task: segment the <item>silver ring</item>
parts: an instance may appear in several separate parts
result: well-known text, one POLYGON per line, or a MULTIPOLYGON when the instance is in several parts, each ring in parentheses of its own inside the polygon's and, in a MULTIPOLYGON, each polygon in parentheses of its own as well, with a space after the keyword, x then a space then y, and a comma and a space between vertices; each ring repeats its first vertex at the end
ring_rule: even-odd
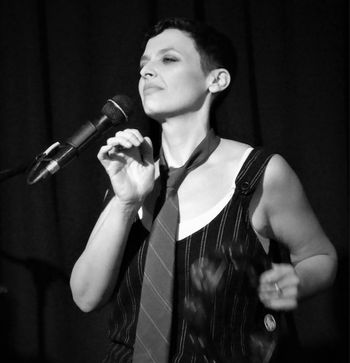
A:
POLYGON ((278 296, 281 297, 283 295, 283 291, 280 287, 276 281, 274 284, 274 286, 278 296))

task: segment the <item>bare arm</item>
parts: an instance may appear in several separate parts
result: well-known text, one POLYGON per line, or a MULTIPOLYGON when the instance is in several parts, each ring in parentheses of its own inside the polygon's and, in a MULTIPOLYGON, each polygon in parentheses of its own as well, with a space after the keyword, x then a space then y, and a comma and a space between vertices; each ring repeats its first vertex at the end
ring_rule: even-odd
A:
POLYGON ((115 194, 100 216, 91 234, 85 249, 75 264, 72 271, 70 283, 74 300, 81 310, 88 312, 104 304, 109 298, 113 291, 118 275, 127 239, 135 216, 145 197, 153 189, 154 173, 154 168, 151 143, 148 138, 144 139, 137 130, 126 130, 117 133, 115 137, 108 140, 106 145, 101 148, 98 157, 110 178, 115 194), (117 146, 122 146, 123 150, 118 150, 117 146))
POLYGON ((278 309, 292 309, 296 307, 299 299, 312 295, 330 286, 334 279, 336 271, 337 259, 335 249, 321 227, 305 195, 299 179, 282 157, 275 155, 268 164, 263 181, 259 206, 261 218, 264 222, 262 230, 266 237, 274 239, 283 244, 289 249, 292 265, 284 264, 275 265, 273 269, 262 274, 260 281, 260 297, 265 304, 271 308, 278 309))

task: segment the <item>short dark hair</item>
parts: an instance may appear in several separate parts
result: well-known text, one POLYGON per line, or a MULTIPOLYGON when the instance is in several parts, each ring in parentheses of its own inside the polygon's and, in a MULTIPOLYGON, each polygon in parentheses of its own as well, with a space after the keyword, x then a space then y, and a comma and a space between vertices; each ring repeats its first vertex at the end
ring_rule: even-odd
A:
POLYGON ((234 78, 236 71, 236 53, 232 44, 228 37, 207 24, 185 18, 180 18, 168 18, 161 20, 157 23, 146 33, 143 46, 145 46, 148 40, 158 35, 167 29, 177 29, 187 33, 194 42, 196 48, 200 56, 202 69, 205 73, 217 68, 224 68, 229 71, 232 79, 234 78))

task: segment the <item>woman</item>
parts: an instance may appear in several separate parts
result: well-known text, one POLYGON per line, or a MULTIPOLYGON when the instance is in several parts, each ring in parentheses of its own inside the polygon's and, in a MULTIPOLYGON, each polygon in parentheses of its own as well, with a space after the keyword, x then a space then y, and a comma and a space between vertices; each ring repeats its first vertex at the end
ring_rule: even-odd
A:
MULTIPOLYGON (((225 57, 225 43, 221 35, 212 29, 183 19, 168 19, 157 24, 149 35, 140 63, 139 91, 145 113, 161 124, 161 161, 154 162, 151 140, 133 128, 118 132, 100 150, 98 156, 110 179, 114 194, 94 227, 84 252, 75 264, 71 278, 71 286, 75 302, 84 311, 90 311, 113 299, 114 315, 110 333, 111 345, 106 362, 155 361, 198 362, 207 361, 268 362, 276 346, 280 312, 295 309, 299 300, 328 287, 333 281, 336 268, 336 253, 310 207, 297 176, 281 156, 267 154, 242 143, 216 137, 210 129, 210 113, 218 98, 228 90, 231 81, 230 66, 225 57), (174 239, 174 256, 163 266, 170 275, 175 271, 171 286, 171 307, 160 320, 160 325, 170 317, 163 342, 145 342, 149 337, 155 336, 158 323, 154 323, 154 331, 142 332, 143 315, 149 316, 144 298, 151 269, 163 263, 149 263, 154 235, 158 233, 158 219, 170 199, 178 208, 175 231, 165 238, 174 239), (196 165, 183 173, 173 192, 164 196, 164 176, 188 163, 196 165), (274 240, 289 251, 290 263, 276 263, 270 256, 274 240)), ((173 253, 171 243, 165 249, 166 258, 173 253)))

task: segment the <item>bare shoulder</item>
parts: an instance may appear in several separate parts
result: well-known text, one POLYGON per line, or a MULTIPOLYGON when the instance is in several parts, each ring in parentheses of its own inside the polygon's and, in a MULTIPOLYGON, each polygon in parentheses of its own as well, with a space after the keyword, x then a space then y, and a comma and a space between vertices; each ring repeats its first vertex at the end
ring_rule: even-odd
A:
POLYGON ((267 166, 266 170, 272 177, 276 177, 283 176, 286 174, 290 173, 294 173, 291 167, 284 157, 279 154, 274 154, 271 158, 267 166))
POLYGON ((292 168, 282 156, 278 155, 274 155, 267 165, 260 189, 260 199, 257 203, 256 211, 258 212, 255 220, 260 228, 267 233, 266 237, 275 239, 288 247, 291 254, 291 261, 295 263, 311 256, 318 254, 334 254, 333 248, 323 230, 309 202, 302 185, 298 177, 292 168))
POLYGON ((250 210, 252 222, 255 230, 261 236, 269 238, 274 238, 271 226, 271 216, 280 216, 288 211, 292 210, 292 205, 301 201, 305 204, 305 198, 301 184, 295 172, 285 159, 280 154, 274 154, 269 161, 262 178, 252 199, 250 210))
POLYGON ((291 191, 295 189, 302 189, 300 181, 297 175, 293 169, 289 164, 282 156, 278 154, 274 154, 271 158, 267 165, 264 176, 263 181, 263 190, 270 193, 282 192, 291 191))

